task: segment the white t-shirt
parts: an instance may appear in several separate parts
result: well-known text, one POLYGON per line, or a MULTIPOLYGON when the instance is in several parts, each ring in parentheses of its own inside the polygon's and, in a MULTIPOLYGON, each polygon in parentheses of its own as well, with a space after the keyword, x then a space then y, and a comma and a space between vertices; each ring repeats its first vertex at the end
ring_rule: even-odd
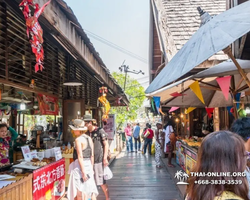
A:
POLYGON ((166 144, 170 141, 169 137, 172 132, 174 132, 173 128, 170 124, 170 126, 167 126, 166 129, 162 130, 165 132, 165 144, 166 144))

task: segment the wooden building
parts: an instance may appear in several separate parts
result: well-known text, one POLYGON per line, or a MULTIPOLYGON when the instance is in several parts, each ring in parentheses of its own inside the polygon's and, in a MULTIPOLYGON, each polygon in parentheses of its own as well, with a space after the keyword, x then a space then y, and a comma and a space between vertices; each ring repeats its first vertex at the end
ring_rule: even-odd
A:
MULTIPOLYGON (((107 98, 110 102, 112 106, 116 106, 116 99, 122 96, 121 105, 128 105, 128 100, 122 89, 114 79, 105 65, 89 39, 81 27, 74 14, 64 1, 60 0, 52 0, 45 10, 43 15, 39 17, 39 22, 43 29, 44 43, 43 45, 45 54, 44 65, 44 71, 35 73, 34 67, 35 63, 35 57, 31 50, 31 47, 26 34, 26 27, 24 17, 18 6, 21 0, 0 0, 0 88, 2 94, 7 94, 7 97, 2 97, 0 103, 20 103, 21 99, 20 95, 20 91, 28 98, 24 101, 34 103, 34 97, 38 94, 42 94, 58 98, 59 102, 63 109, 65 141, 70 134, 67 129, 69 120, 76 116, 76 112, 81 111, 80 115, 84 115, 86 110, 91 110, 91 112, 96 119, 100 119, 101 113, 100 105, 98 107, 99 87, 106 86, 109 92, 107 98), (63 86, 63 83, 70 77, 77 78, 84 85, 75 87, 63 86), (35 82, 35 87, 31 89, 30 84, 33 79, 35 82)), ((22 133, 23 125, 22 116, 16 117, 10 123, 22 133)), ((47 0, 34 0, 35 3, 39 3, 41 7, 47 0)))
MULTIPOLYGON (((217 15, 230 8, 244 2, 243 0, 219 0, 215 1, 209 0, 202 0, 198 1, 194 0, 181 0, 177 1, 165 0, 151 0, 150 33, 150 51, 149 58, 150 64, 149 68, 150 72, 150 83, 157 75, 200 27, 200 17, 196 7, 200 7, 211 15, 217 15)), ((232 48, 232 52, 236 58, 250 60, 249 51, 250 37, 248 37, 249 33, 233 43, 232 48)), ((179 80, 189 76, 220 63, 228 59, 228 56, 221 51, 217 53, 192 70, 188 73, 182 76, 179 80)), ((222 129, 229 128, 233 118, 229 114, 227 108, 216 108, 214 112, 216 118, 214 121, 214 129, 222 129)), ((195 132, 194 127, 194 120, 200 130, 202 126, 195 121, 202 121, 203 119, 201 114, 203 111, 197 109, 191 114, 185 116, 184 122, 189 131, 185 134, 191 135, 195 132)), ((166 105, 176 97, 169 97, 169 93, 178 91, 183 92, 187 90, 189 85, 188 80, 185 85, 181 84, 173 88, 169 88, 165 96, 163 89, 161 92, 163 98, 161 98, 162 110, 166 112, 169 110, 169 106, 166 105)), ((211 85, 202 82, 205 86, 210 87, 211 85)), ((180 111, 179 115, 185 111, 183 110, 180 111)))

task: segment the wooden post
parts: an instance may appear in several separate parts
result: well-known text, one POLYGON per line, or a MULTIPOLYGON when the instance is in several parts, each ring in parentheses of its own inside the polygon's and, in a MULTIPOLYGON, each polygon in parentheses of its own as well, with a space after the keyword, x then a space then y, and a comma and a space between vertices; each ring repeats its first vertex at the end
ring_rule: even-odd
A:
POLYGON ((37 131, 36 145, 36 148, 40 148, 40 139, 41 131, 37 131))
POLYGON ((227 54, 232 60, 237 68, 239 72, 246 82, 249 88, 250 88, 250 82, 245 73, 237 61, 233 55, 230 47, 227 47, 227 48, 223 50, 225 54, 227 54))

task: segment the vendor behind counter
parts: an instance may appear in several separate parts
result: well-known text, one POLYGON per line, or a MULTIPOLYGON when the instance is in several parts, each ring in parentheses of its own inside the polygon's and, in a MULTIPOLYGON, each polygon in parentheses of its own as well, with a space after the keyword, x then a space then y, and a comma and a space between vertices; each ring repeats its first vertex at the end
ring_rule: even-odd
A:
POLYGON ((11 145, 11 141, 17 140, 18 134, 13 128, 9 126, 5 123, 1 123, 0 126, 0 167, 4 165, 6 165, 10 163, 10 157, 12 160, 13 155, 9 153, 10 148, 12 149, 11 145), (11 135, 10 137, 8 134, 8 129, 11 135))

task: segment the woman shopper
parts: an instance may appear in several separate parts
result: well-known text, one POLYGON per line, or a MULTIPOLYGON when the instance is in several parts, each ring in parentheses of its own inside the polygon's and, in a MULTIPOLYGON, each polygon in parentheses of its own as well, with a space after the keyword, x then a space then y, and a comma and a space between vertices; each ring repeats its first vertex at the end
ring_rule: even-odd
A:
POLYGON ((176 141, 176 139, 172 123, 173 122, 169 119, 167 123, 164 127, 165 136, 164 145, 164 153, 167 154, 168 154, 168 167, 176 167, 171 163, 172 157, 172 153, 173 153, 176 141))
POLYGON ((67 195, 69 200, 86 200, 90 199, 95 200, 98 193, 94 178, 93 166, 94 162, 93 144, 92 140, 89 136, 85 134, 87 131, 87 127, 83 126, 85 125, 84 121, 76 118, 73 122, 74 126, 70 126, 74 133, 77 138, 75 140, 75 146, 73 156, 74 162, 70 164, 69 169, 70 178, 69 180, 68 193, 67 195))
MULTIPOLYGON (((240 136, 228 131, 217 131, 219 132, 214 132, 206 136, 202 142, 198 154, 198 159, 196 164, 192 172, 196 172, 199 174, 203 173, 205 174, 213 172, 218 172, 216 173, 225 172, 232 174, 239 173, 243 174, 246 167, 246 156, 245 149, 243 141, 240 136)), ((224 173, 219 176, 190 176, 188 180, 187 193, 186 200, 227 200, 231 199, 238 200, 248 200, 248 184, 245 176, 226 176, 224 173), (204 183, 208 182, 211 184, 198 184, 200 183, 204 183)))
POLYGON ((155 132, 155 148, 156 150, 155 155, 156 167, 158 168, 162 168, 161 163, 160 165, 160 160, 162 149, 162 136, 161 138, 162 132, 161 134, 162 130, 162 124, 163 123, 159 122, 156 124, 157 130, 155 132))

